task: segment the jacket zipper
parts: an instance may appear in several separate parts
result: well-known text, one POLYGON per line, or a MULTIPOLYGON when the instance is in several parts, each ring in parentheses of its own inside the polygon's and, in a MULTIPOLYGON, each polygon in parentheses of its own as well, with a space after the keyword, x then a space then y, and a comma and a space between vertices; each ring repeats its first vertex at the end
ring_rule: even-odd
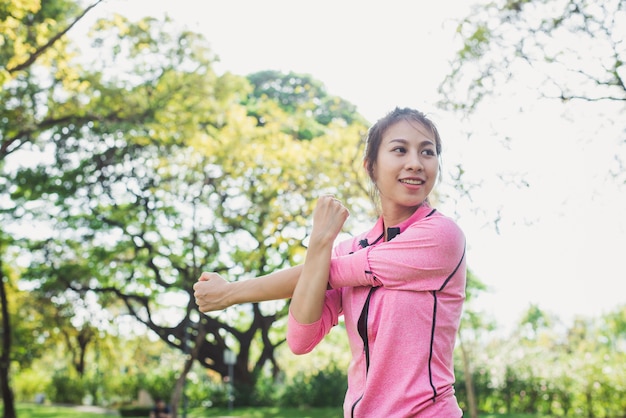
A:
MULTIPOLYGON (((372 295, 379 287, 372 287, 369 292, 358 321, 357 325, 357 329, 360 336, 363 341, 364 350, 366 362, 366 380, 367 378, 367 373, 369 369, 370 359, 369 344, 369 340, 367 330, 370 300, 372 295)), ((362 395, 353 403, 351 410, 351 416, 354 418, 355 409, 357 405, 362 399, 364 395, 362 395)))
MULTIPOLYGON (((364 343, 364 349, 366 360, 366 380, 369 367, 370 360, 369 345, 367 330, 370 300, 372 295, 379 287, 372 287, 369 292, 364 305, 357 324, 357 330, 364 343)), ((367 239, 364 239, 359 242, 360 246, 363 248, 376 244, 384 237, 384 231, 373 243, 369 243, 367 239)), ((389 241, 400 234, 400 228, 394 227, 396 228, 387 228, 388 236, 387 240, 389 241)), ((364 393, 353 403, 351 410, 351 417, 354 418, 355 410, 357 405, 363 399, 364 393)), ((432 209, 425 217, 425 218, 429 217, 435 213, 437 209, 432 209)))

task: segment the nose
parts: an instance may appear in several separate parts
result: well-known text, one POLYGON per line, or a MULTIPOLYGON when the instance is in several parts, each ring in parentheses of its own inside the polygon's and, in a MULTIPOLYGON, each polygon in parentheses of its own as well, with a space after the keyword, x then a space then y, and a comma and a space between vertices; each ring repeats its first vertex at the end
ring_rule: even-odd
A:
POLYGON ((418 172, 422 170, 423 166, 420 157, 418 153, 408 153, 407 156, 405 164, 405 168, 409 171, 413 171, 418 172))

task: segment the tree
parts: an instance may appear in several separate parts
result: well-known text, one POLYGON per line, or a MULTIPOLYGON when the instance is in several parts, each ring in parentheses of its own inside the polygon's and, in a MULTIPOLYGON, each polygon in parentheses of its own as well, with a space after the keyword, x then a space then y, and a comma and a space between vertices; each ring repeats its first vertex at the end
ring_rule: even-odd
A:
MULTIPOLYGON (((537 105, 556 107, 576 123, 593 126, 612 125, 611 140, 623 148, 623 112, 626 99, 625 70, 626 50, 624 43, 626 4, 623 0, 611 0, 600 2, 581 0, 497 0, 481 2, 456 26, 460 45, 450 65, 451 70, 440 86, 441 106, 455 112, 469 124, 468 131, 473 130, 481 116, 495 125, 491 104, 510 106, 510 113, 523 113, 537 105), (591 117, 597 114, 599 123, 595 125, 591 117)), ((498 351, 506 354, 506 373, 500 387, 511 392, 500 397, 519 395, 519 383, 527 382, 527 396, 533 389, 541 390, 541 399, 548 399, 545 412, 556 405, 567 412, 576 407, 587 410, 592 408, 577 399, 577 394, 587 391, 587 399, 593 399, 596 406, 599 366, 603 349, 586 347, 599 355, 593 359, 587 359, 571 368, 572 362, 581 361, 568 350, 583 343, 569 343, 569 347, 563 347, 560 326, 553 317, 533 305, 509 341, 501 344, 498 351), (589 390, 583 388, 582 372, 588 368, 589 390)), ((611 170, 619 189, 625 185, 623 153, 615 152, 616 168, 611 170)), ((508 139, 506 122, 497 129, 497 137, 508 139)), ((536 412, 539 405, 530 405, 536 412)), ((500 220, 500 212, 493 216, 500 220)), ((606 167, 601 167, 602 174, 606 172, 606 167)), ((525 403, 532 397, 526 396, 525 403)))
MULTIPOLYGON (((203 270, 217 271, 242 280, 302 261, 308 219, 315 197, 332 190, 355 206, 367 199, 361 183, 359 140, 366 128, 362 123, 347 121, 340 113, 318 120, 310 114, 311 102, 301 101, 286 110, 268 95, 255 96, 247 79, 227 73, 218 77, 211 68, 212 58, 204 40, 191 32, 172 30, 171 22, 148 19, 133 23, 119 17, 96 25, 92 47, 98 59, 83 66, 68 61, 63 74, 48 74, 55 94, 47 94, 42 121, 60 121, 39 124, 26 134, 37 138, 52 160, 10 171, 6 176, 13 207, 28 207, 27 218, 42 226, 30 249, 31 262, 22 279, 30 280, 36 292, 52 294, 63 303, 74 292, 82 297, 96 296, 100 307, 130 313, 168 344, 224 376, 228 372, 222 356, 226 347, 238 352, 235 381, 248 386, 267 363, 279 370, 273 350, 285 340, 271 325, 286 314, 286 304, 258 304, 234 308, 218 315, 201 315, 194 304, 192 286, 203 270), (300 126, 315 126, 312 136, 302 137, 300 126), (124 63, 125 72, 110 70, 124 63)), ((344 103, 327 95, 318 82, 313 102, 344 103)), ((19 94, 11 99, 21 104, 19 94)))
POLYGON ((365 123, 364 119, 358 114, 354 105, 341 98, 328 95, 323 84, 308 74, 300 74, 292 73, 284 74, 277 71, 268 70, 252 74, 247 77, 253 87, 251 96, 257 99, 268 98, 276 102, 286 113, 295 114, 297 109, 309 117, 301 120, 308 124, 299 128, 298 137, 302 139, 310 139, 323 133, 324 127, 335 121, 340 121, 348 125, 355 123, 353 122, 365 123))
MULTIPOLYGON (((493 136, 501 141, 503 146, 508 147, 514 135, 506 133, 513 119, 529 116, 531 124, 538 113, 550 109, 581 125, 581 130, 593 126, 598 136, 616 148, 609 162, 609 171, 618 189, 622 189, 626 183, 623 167, 626 163, 624 151, 624 128, 622 115, 626 98, 625 75, 626 50, 622 35, 626 30, 626 5, 623 0, 609 0, 601 2, 582 0, 487 0, 477 3, 470 14, 457 25, 460 46, 450 64, 450 71, 438 88, 442 98, 439 105, 454 112, 470 136, 489 137, 489 132, 475 132, 476 126, 490 125, 494 130, 493 136), (493 119, 493 107, 507 111, 511 118, 493 119)), ((497 176, 507 184, 527 186, 524 174, 503 173, 497 176)), ((503 217, 499 210, 489 216, 499 222, 503 217)))
MULTIPOLYGON (((8 290, 9 280, 8 273, 6 272, 4 263, 0 257, 0 305, 2 316, 2 345, 0 355, 0 388, 2 391, 2 396, 4 408, 4 418, 14 418, 16 415, 14 404, 14 397, 13 392, 10 386, 10 379, 11 353, 13 328, 9 314, 8 290)), ((5 254, 5 246, 4 242, 0 241, 0 256, 5 254)))
POLYGON ((603 386, 605 399, 604 404, 607 405, 607 415, 611 414, 617 415, 626 413, 626 370, 626 305, 622 305, 604 315, 601 319, 600 324, 600 341, 606 341, 605 345, 606 349, 602 360, 606 360, 602 371, 607 381, 603 386), (606 362, 610 364, 607 368, 606 362))
MULTIPOLYGON (((37 117, 42 107, 37 96, 41 91, 33 80, 33 74, 29 70, 35 67, 36 61, 42 67, 50 67, 63 68, 64 59, 59 59, 59 53, 64 47, 64 36, 71 27, 102 0, 98 0, 82 11, 76 2, 61 0, 50 1, 43 4, 37 1, 25 1, 4 2, 0 16, 1 48, 0 56, 0 83, 2 87, 0 98, 3 104, 0 114, 0 168, 4 165, 6 157, 19 149, 34 144, 35 133, 43 126, 59 123, 59 120, 41 120, 37 117)), ((9 312, 5 275, 3 271, 0 286, 3 317, 3 346, 0 376, 5 418, 12 418, 16 416, 9 378, 12 327, 9 312)), ((0 180, 0 194, 5 194, 10 183, 0 180)), ((3 224, 7 224, 6 219, 10 217, 13 208, 3 211, 3 224)), ((0 265, 4 265, 3 258, 0 258, 0 265)), ((6 253, 2 251, 0 257, 4 257, 6 253)))
POLYGON ((443 105, 465 111, 475 109, 485 96, 493 94, 506 83, 514 79, 536 90, 543 97, 564 100, 583 100, 592 102, 613 101, 623 104, 626 99, 626 66, 626 49, 623 44, 624 22, 626 3, 622 0, 611 0, 600 2, 591 2, 584 0, 498 0, 476 5, 471 14, 458 25, 457 31, 463 39, 463 43, 451 65, 452 69, 440 87, 444 99, 443 105), (525 79, 520 79, 520 74, 525 74, 525 79))
POLYGON ((479 295, 487 289, 486 285, 472 273, 469 269, 467 273, 466 299, 460 325, 458 332, 458 339, 462 365, 469 416, 475 418, 478 416, 478 403, 475 392, 475 387, 473 379, 473 374, 472 353, 478 349, 478 344, 484 332, 492 331, 495 327, 494 323, 486 317, 484 313, 477 311, 473 308, 473 303, 479 295))

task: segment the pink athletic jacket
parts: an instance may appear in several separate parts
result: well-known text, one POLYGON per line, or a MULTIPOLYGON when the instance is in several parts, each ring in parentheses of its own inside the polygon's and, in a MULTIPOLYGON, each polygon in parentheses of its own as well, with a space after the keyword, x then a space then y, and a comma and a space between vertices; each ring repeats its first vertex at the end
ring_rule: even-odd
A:
POLYGON ((442 215, 424 203, 408 220, 388 229, 388 241, 383 241, 383 223, 381 218, 371 231, 341 243, 335 247, 331 263, 329 282, 332 289, 327 291, 324 309, 321 319, 311 324, 300 324, 289 314, 287 341, 292 351, 297 354, 309 353, 339 320, 340 315, 344 316, 352 357, 348 372, 348 388, 344 402, 344 417, 394 418, 415 417, 458 418, 463 415, 454 395, 453 351, 464 299, 466 276, 464 235, 454 221, 442 215))

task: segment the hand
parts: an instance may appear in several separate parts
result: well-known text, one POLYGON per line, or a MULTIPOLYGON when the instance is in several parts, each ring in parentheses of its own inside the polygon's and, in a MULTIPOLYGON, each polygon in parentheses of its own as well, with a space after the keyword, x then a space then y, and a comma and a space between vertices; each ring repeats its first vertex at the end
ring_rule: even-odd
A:
POLYGON ((349 211, 342 205, 340 201, 329 195, 319 197, 313 216, 313 228, 311 234, 311 242, 331 243, 331 245, 339 233, 349 215, 349 211))
POLYGON ((224 309, 232 305, 227 300, 230 283, 225 280, 217 273, 204 272, 193 286, 195 299, 200 311, 204 313, 224 309))

